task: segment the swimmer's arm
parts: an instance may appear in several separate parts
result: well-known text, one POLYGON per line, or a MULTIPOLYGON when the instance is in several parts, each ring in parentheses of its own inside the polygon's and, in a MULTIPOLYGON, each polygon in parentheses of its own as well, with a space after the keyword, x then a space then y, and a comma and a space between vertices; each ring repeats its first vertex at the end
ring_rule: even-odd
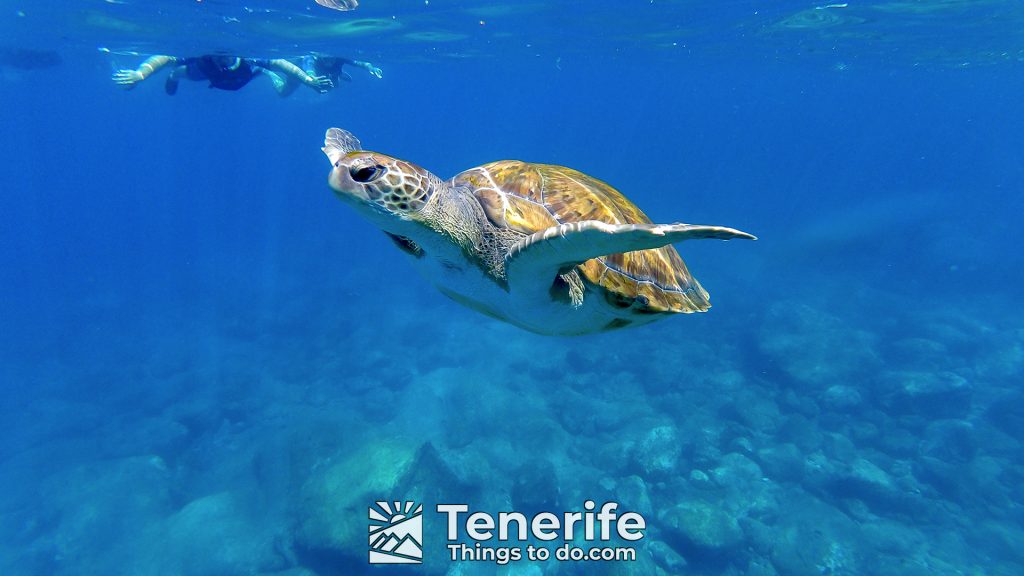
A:
POLYGON ((148 58, 135 70, 123 69, 115 72, 112 78, 114 82, 127 88, 131 88, 136 84, 144 80, 160 69, 170 64, 176 63, 178 59, 172 56, 162 55, 155 55, 148 58))
POLYGON ((304 71, 298 66, 284 59, 274 59, 267 62, 270 66, 283 73, 297 78, 306 85, 321 93, 325 92, 333 87, 333 82, 325 76, 315 76, 304 71))
POLYGON ((142 79, 148 78, 149 76, 166 66, 177 62, 179 60, 175 57, 166 55, 154 55, 149 58, 140 65, 135 71, 141 75, 142 79))
POLYGON ((365 69, 368 73, 377 78, 382 78, 382 70, 371 63, 366 61, 360 61, 347 59, 343 59, 344 64, 348 64, 365 69))

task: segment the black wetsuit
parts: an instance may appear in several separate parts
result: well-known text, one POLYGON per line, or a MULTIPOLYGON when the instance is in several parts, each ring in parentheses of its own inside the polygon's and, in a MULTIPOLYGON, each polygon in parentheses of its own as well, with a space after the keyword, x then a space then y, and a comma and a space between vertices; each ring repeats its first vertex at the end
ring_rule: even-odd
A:
POLYGON ((234 91, 240 89, 261 73, 261 70, 269 68, 269 61, 262 59, 240 58, 238 66, 233 68, 224 66, 222 57, 210 56, 187 57, 181 62, 186 68, 186 77, 191 80, 208 80, 210 88, 234 91))
POLYGON ((300 66, 307 71, 313 72, 315 75, 326 76, 334 83, 335 87, 339 86, 341 81, 351 81, 352 77, 342 70, 344 64, 355 65, 355 61, 345 58, 336 57, 328 58, 323 58, 310 55, 302 57, 300 66))

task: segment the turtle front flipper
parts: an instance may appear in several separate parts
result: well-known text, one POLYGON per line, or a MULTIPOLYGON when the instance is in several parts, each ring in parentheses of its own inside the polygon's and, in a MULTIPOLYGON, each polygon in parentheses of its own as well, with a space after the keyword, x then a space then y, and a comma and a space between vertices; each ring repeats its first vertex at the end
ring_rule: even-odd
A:
POLYGON ((361 150, 361 142, 351 133, 345 130, 338 128, 331 128, 326 132, 324 144, 322 150, 328 157, 333 164, 350 152, 361 150))
POLYGON ((757 239, 752 235, 728 227, 682 224, 633 224, 617 225, 591 220, 553 226, 524 238, 511 247, 505 259, 505 270, 509 285, 515 287, 523 287, 540 282, 547 283, 557 275, 566 273, 573 267, 593 258, 603 256, 657 248, 685 240, 698 239, 757 239))

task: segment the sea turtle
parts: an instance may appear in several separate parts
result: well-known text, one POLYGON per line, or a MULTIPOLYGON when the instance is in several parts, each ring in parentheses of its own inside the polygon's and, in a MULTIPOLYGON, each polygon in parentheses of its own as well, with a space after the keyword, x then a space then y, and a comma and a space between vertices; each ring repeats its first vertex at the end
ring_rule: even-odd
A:
POLYGON ((636 206, 608 184, 568 167, 507 160, 494 162, 464 171, 446 182, 417 165, 379 153, 363 150, 358 138, 343 129, 328 129, 323 150, 334 166, 328 179, 337 196, 383 230, 439 290, 458 302, 490 316, 540 334, 577 335, 643 324, 677 313, 705 311, 710 307, 707 293, 692 276, 671 243, 690 239, 755 239, 749 234, 725 227, 682 224, 653 224, 636 206))
POLYGON ((358 6, 358 0, 315 0, 317 4, 332 9, 342 11, 347 11, 356 9, 358 6))

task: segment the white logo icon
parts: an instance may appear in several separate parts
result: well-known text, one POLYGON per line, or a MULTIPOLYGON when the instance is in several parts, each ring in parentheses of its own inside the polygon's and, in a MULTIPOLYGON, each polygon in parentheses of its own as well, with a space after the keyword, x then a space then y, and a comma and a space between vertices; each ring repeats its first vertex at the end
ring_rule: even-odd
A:
POLYGON ((422 505, 417 506, 413 501, 399 502, 377 501, 369 510, 369 564, 422 564, 422 505))

